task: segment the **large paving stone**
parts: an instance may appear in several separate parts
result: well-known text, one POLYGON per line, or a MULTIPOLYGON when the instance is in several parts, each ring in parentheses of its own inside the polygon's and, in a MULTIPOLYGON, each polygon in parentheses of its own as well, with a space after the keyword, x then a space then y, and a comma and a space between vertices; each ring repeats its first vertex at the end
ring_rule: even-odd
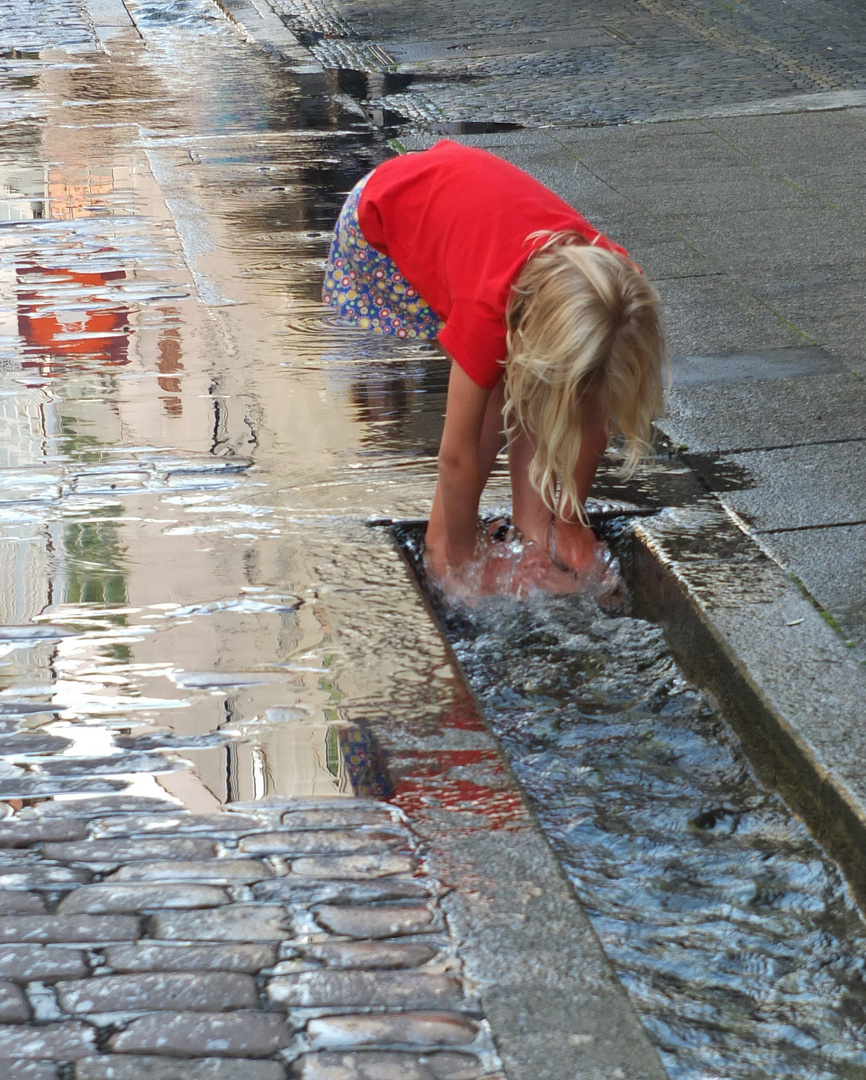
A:
POLYGON ((280 818, 283 824, 293 829, 344 829, 348 827, 387 825, 392 821, 391 812, 387 806, 380 809, 368 808, 336 807, 327 809, 289 810, 280 818))
MULTIPOLYGON (((658 424, 675 444, 686 445, 692 453, 713 454, 730 450, 750 450, 863 437, 862 417, 866 406, 866 383, 846 374, 721 385, 679 387, 671 394, 666 414, 658 424)), ((724 370, 727 361, 721 356, 717 364, 724 370)))
POLYGON ((405 878, 397 878, 357 881, 338 880, 314 881, 292 876, 276 880, 261 882, 253 886, 253 894, 257 899, 265 901, 314 904, 326 903, 341 904, 364 904, 380 901, 408 899, 427 899, 430 895, 430 886, 423 882, 405 878))
POLYGON ((197 861, 187 860, 169 860, 145 861, 121 867, 104 879, 109 882, 122 881, 193 881, 212 884, 250 884, 274 877, 275 871, 260 860, 223 858, 197 861))
POLYGON ((10 1059, 3 1062, 3 1080, 58 1080, 58 1066, 49 1062, 28 1061, 21 1059, 10 1059))
POLYGON ((367 853, 387 852, 395 848, 407 846, 407 837, 394 832, 353 830, 304 830, 296 831, 287 829, 283 831, 261 833, 245 836, 239 843, 239 851, 251 854, 266 854, 275 853, 288 855, 307 854, 328 854, 362 852, 367 853))
POLYGON ((94 1028, 79 1022, 66 1022, 39 1026, 29 1025, 0 1025, 0 1061, 10 1058, 44 1059, 62 1061, 75 1060, 92 1054, 95 1049, 94 1028))
POLYGON ((334 933, 357 938, 383 938, 429 932, 438 928, 439 920, 435 909, 425 904, 384 904, 375 906, 323 906, 315 913, 316 921, 324 928, 334 933))
POLYGON ((250 1012, 207 1014, 185 1012, 155 1014, 135 1020, 122 1032, 109 1038, 109 1048, 117 1052, 197 1057, 217 1054, 227 1057, 267 1057, 289 1044, 293 1035, 293 1029, 283 1016, 274 1013, 250 1012))
POLYGON ((229 902, 229 895, 225 890, 216 886, 199 884, 162 884, 140 883, 126 885, 111 883, 84 886, 68 894, 58 905, 57 911, 62 914, 88 913, 93 914, 135 912, 150 909, 182 909, 215 907, 229 902))
POLYGON ((63 978, 84 978, 89 972, 86 954, 80 950, 51 945, 23 944, 0 946, 0 976, 22 982, 33 981, 48 982, 63 978))
POLYGON ((100 943, 113 940, 134 940, 140 936, 140 922, 136 917, 125 915, 104 916, 82 915, 57 915, 53 916, 21 915, 0 918, 0 943, 72 943, 85 942, 100 943))
POLYGON ((285 1080, 285 1071, 281 1063, 270 1061, 211 1058, 197 1059, 113 1054, 85 1059, 76 1063, 72 1080, 285 1080))
POLYGON ((45 911, 45 903, 43 898, 37 894, 15 889, 0 889, 0 916, 10 914, 40 913, 45 911))
POLYGON ((327 971, 308 971, 290 975, 272 977, 268 983, 268 997, 272 1002, 290 1007, 356 1007, 360 1006, 398 1008, 436 1008, 457 1006, 463 996, 459 980, 451 976, 411 972, 327 971))
POLYGON ((12 982, 0 981, 0 1023, 24 1024, 31 1019, 31 1012, 29 1004, 22 990, 12 982))
POLYGON ((253 974, 265 968, 271 967, 276 961, 276 946, 267 944, 193 945, 160 945, 143 942, 133 945, 120 945, 108 947, 105 954, 106 965, 119 972, 154 971, 233 971, 253 974))
POLYGON ((795 347, 802 344, 803 338, 793 327, 783 324, 765 304, 752 296, 740 282, 724 276, 711 276, 702 278, 670 279, 656 283, 664 304, 669 334, 669 344, 672 355, 706 355, 729 351, 744 352, 753 349, 795 347))
POLYGON ((817 446, 798 446, 781 449, 736 454, 735 464, 745 471, 750 483, 741 490, 724 491, 723 502, 759 529, 783 529, 854 524, 866 521, 866 488, 861 484, 852 482, 852 477, 862 476, 866 467, 866 438, 861 441, 817 446))
POLYGON ((404 942, 362 941, 335 941, 298 946, 298 953, 307 959, 323 963, 328 967, 344 969, 375 969, 380 970, 418 967, 428 962, 438 954, 436 948, 427 944, 404 942))
POLYGON ((0 823, 0 847, 17 848, 48 841, 72 841, 81 839, 87 835, 87 824, 80 819, 49 818, 41 820, 26 820, 14 819, 0 823))
POLYGON ((217 853, 216 844, 212 840, 200 837, 167 837, 153 838, 148 837, 133 839, 98 839, 65 843, 45 844, 42 850, 46 858, 72 862, 97 863, 125 863, 156 859, 206 859, 215 857, 217 853))
POLYGON ((845 636, 858 644, 862 650, 866 650, 866 525, 851 525, 788 531, 762 535, 762 543, 781 563, 798 577, 815 600, 835 618, 845 636))
POLYGON ((313 1049, 337 1049, 381 1045, 432 1047, 467 1046, 477 1037, 478 1025, 464 1016, 452 1013, 408 1013, 329 1016, 311 1020, 307 1026, 313 1049))
POLYGON ((293 874, 310 877, 331 878, 377 878, 393 875, 414 873, 416 862, 411 856, 399 854, 375 855, 327 855, 304 857, 293 860, 291 868, 293 874))
POLYGON ((265 942, 282 940, 291 934, 291 920, 285 908, 271 905, 255 905, 233 904, 220 909, 201 912, 183 912, 155 915, 152 920, 153 936, 162 940, 265 942))
POLYGON ((152 813, 133 814, 100 818, 92 823, 94 835, 102 837, 148 836, 182 831, 184 835, 195 833, 204 833, 231 836, 261 827, 261 823, 255 817, 237 814, 152 813))
POLYGON ((473 1056, 461 1053, 443 1052, 421 1055, 394 1051, 326 1052, 304 1055, 295 1066, 299 1080, 477 1080, 485 1074, 482 1064, 473 1056))
POLYGON ((259 1000, 255 981, 249 974, 215 973, 185 973, 131 974, 103 976, 72 982, 60 982, 55 986, 60 1006, 69 1015, 112 1012, 157 1011, 217 1012, 221 1010, 257 1008, 259 1000))

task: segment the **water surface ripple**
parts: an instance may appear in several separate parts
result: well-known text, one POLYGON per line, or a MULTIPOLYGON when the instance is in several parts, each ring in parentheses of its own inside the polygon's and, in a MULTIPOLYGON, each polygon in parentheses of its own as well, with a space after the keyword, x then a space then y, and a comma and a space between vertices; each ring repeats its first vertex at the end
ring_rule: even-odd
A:
POLYGON ((674 1080, 862 1080, 866 1075, 866 929, 837 869, 778 797, 759 787, 732 732, 707 702, 679 673, 658 628, 634 618, 604 614, 589 597, 539 598, 523 603, 491 598, 472 610, 444 611, 445 630, 537 813, 674 1080))

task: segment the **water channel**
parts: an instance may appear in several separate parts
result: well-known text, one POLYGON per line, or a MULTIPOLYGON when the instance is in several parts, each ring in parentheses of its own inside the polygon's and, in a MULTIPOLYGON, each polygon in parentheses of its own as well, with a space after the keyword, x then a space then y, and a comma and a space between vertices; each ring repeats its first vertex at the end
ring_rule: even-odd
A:
MULTIPOLYGON (((332 72, 305 70, 251 47, 214 4, 129 0, 136 25, 101 54, 73 4, 49 3, 32 48, 1 59, 0 98, 10 119, 0 142, 0 624, 0 648, 0 726, 5 735, 23 730, 64 739, 62 756, 80 761, 80 784, 46 786, 54 797, 101 790, 177 799, 200 811, 233 800, 280 795, 391 796, 388 762, 365 722, 383 714, 408 732, 459 712, 466 695, 393 547, 366 519, 423 517, 429 502, 447 371, 432 349, 386 342, 337 324, 317 301, 328 230, 346 190, 388 151, 332 72), (189 767, 153 772, 153 749, 179 750, 189 767)), ((448 637, 674 1080, 855 1080, 866 1077, 866 932, 838 874, 779 800, 756 785, 729 729, 677 672, 656 628, 620 613, 603 613, 591 598, 500 601, 442 614, 448 637)), ((491 484, 490 506, 505 500, 504 477, 491 484)))

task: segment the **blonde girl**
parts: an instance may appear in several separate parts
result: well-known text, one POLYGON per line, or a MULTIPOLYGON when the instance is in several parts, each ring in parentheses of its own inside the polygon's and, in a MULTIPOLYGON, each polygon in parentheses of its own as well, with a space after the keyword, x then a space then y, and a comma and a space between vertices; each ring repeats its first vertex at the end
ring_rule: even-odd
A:
POLYGON ((426 536, 426 563, 433 577, 452 590, 468 583, 490 591, 504 586, 484 570, 493 566, 486 537, 478 528, 479 500, 506 433, 512 493, 512 518, 526 546, 521 572, 503 587, 519 590, 528 583, 552 589, 569 587, 558 567, 579 575, 590 571, 599 551, 586 517, 585 501, 612 431, 623 435, 626 471, 632 470, 648 449, 651 419, 662 410, 664 347, 657 294, 628 256, 545 186, 492 154, 444 140, 429 150, 388 160, 357 184, 340 213, 326 271, 323 296, 343 317, 387 335, 435 341, 451 361, 444 427, 438 457, 438 480, 426 536))

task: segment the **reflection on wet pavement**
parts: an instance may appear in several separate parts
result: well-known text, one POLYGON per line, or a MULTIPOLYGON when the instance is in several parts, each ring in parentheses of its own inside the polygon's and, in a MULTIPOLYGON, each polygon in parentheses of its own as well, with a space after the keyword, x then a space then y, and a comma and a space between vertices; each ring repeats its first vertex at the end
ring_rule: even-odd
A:
MULTIPOLYGON (((0 624, 0 721, 8 739, 23 731, 46 736, 0 779, 1 793, 13 800, 116 790, 175 798, 200 811, 230 800, 278 795, 387 795, 392 784, 364 714, 414 698, 427 650, 434 668, 443 661, 436 635, 419 625, 419 642, 392 642, 395 555, 384 545, 371 551, 363 518, 381 512, 423 513, 444 399, 446 370, 428 347, 394 353, 333 321, 317 299, 328 230, 345 193, 382 155, 359 111, 342 97, 334 74, 290 71, 286 62, 252 49, 214 5, 195 0, 183 4, 129 3, 139 33, 119 33, 106 56, 76 13, 53 38, 14 26, 14 9, 0 9, 1 24, 33 51, 12 50, 0 59, 0 89, 18 104, 0 151, 0 530, 0 624), (46 51, 75 41, 74 52, 46 51), (358 595, 368 598, 359 621, 358 595)), ((431 716, 455 693, 450 679, 433 679, 431 716)), ((61 3, 45 15, 68 15, 61 3)))
MULTIPOLYGON (((424 517, 430 492, 447 371, 429 347, 394 347, 339 324, 317 300, 327 234, 344 194, 384 153, 334 72, 293 72, 288 62, 255 50, 207 0, 127 3, 140 32, 118 33, 106 55, 71 0, 49 0, 44 15, 52 36, 13 25, 18 5, 0 3, 0 26, 19 46, 0 55, 0 106, 10 105, 0 151, 0 799, 42 821, 72 797, 104 794, 106 815, 181 804, 200 813, 270 796, 390 798, 415 821, 445 809, 467 830, 507 832, 527 823, 519 797, 387 539, 363 524, 368 516, 424 517), (375 723, 389 718, 388 746, 375 723)), ((460 652, 617 963, 669 1060, 672 1076, 813 1077, 866 1076, 852 1043, 862 1033, 862 977, 854 953, 863 931, 832 868, 818 860, 802 831, 759 793, 700 700, 678 681, 652 630, 594 615, 580 632, 560 623, 553 604, 543 624, 519 626, 521 671, 487 627, 461 628, 460 652), (592 635, 634 656, 615 676, 585 644, 592 635), (704 853, 703 871, 693 877, 671 836, 704 853), (704 795, 683 781, 672 761, 713 778, 704 795), (782 869, 768 859, 777 846, 791 857, 782 869), (796 974, 801 956, 810 956, 808 981, 796 974)), ((48 864, 39 871, 64 890, 81 881, 77 870, 48 864)), ((144 876, 189 872, 184 860, 138 868, 144 876)), ((255 899, 278 900, 280 880, 255 899)))

